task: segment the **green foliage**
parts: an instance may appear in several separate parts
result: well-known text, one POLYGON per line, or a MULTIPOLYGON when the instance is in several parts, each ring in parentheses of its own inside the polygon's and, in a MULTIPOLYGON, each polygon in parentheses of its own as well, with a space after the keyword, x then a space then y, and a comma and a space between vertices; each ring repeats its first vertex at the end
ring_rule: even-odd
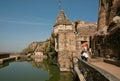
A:
POLYGON ((44 54, 48 54, 49 50, 48 44, 47 42, 44 48, 43 47, 43 52, 44 54))
POLYGON ((23 53, 27 53, 25 54, 29 53, 33 53, 34 51, 34 50, 30 48, 27 48, 23 50, 23 53))
POLYGON ((49 43, 48 41, 43 49, 44 54, 45 54, 49 57, 47 58, 52 58, 52 59, 57 56, 57 52, 55 50, 55 43, 53 39, 51 39, 50 41, 49 39, 49 43))

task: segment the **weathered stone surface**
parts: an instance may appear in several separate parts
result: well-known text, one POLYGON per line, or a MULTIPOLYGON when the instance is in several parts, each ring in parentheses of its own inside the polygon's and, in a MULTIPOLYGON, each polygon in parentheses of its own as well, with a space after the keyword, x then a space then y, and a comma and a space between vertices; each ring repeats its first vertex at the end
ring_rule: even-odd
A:
POLYGON ((63 10, 61 10, 55 22, 54 26, 61 25, 63 25, 70 24, 69 20, 65 14, 63 10))
POLYGON ((100 0, 99 7, 98 21, 98 30, 104 29, 102 28, 106 26, 107 26, 112 22, 113 18, 114 17, 118 15, 119 17, 120 15, 120 0, 100 0))
POLYGON ((86 35, 93 36, 95 33, 97 29, 97 23, 95 22, 89 22, 79 21, 75 21, 78 23, 77 26, 77 30, 78 34, 82 35, 86 35))
POLYGON ((120 51, 119 53, 120 48, 120 44, 117 42, 120 41, 120 34, 119 36, 120 32, 120 0, 100 0, 99 3, 99 7, 98 22, 98 26, 96 36, 95 34, 94 39, 93 43, 94 41, 93 47, 96 51, 95 53, 99 56, 104 56, 104 57, 109 55, 111 59, 112 58, 115 58, 120 60, 120 51))

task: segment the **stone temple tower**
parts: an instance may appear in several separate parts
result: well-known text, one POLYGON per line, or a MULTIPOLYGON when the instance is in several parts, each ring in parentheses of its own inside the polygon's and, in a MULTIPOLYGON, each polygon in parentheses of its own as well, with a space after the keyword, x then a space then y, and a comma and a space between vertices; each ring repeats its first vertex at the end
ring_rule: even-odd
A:
POLYGON ((55 39, 55 49, 58 53, 58 64, 59 62, 60 71, 70 71, 73 67, 73 58, 76 53, 75 54, 76 50, 76 46, 75 37, 74 28, 72 24, 73 23, 69 21, 64 11, 62 10, 60 10, 60 12, 55 22, 53 32, 55 39))

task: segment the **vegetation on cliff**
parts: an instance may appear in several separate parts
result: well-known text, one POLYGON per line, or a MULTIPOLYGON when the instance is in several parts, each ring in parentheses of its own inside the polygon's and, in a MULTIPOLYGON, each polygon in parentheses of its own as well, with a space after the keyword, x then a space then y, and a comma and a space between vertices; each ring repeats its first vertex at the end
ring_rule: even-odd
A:
POLYGON ((26 54, 30 53, 33 53, 34 51, 34 50, 30 48, 26 48, 21 52, 26 54))
POLYGON ((55 50, 55 42, 53 38, 48 39, 50 40, 46 40, 49 42, 46 43, 44 48, 43 49, 44 55, 45 53, 48 57, 49 58, 53 59, 57 57, 57 52, 55 50))
POLYGON ((55 43, 54 38, 52 35, 50 38, 45 41, 41 42, 32 42, 28 47, 24 49, 22 53, 26 54, 30 53, 34 54, 34 52, 35 52, 38 51, 36 52, 42 51, 44 55, 48 56, 48 58, 53 59, 55 59, 57 56, 57 52, 55 50, 55 43))

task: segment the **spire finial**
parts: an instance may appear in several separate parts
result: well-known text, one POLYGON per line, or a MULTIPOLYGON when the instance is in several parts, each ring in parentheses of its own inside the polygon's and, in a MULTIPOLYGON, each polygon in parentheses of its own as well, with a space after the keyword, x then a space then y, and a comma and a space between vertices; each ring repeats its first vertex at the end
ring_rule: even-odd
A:
POLYGON ((61 0, 59 0, 59 10, 61 10, 62 4, 61 0))

